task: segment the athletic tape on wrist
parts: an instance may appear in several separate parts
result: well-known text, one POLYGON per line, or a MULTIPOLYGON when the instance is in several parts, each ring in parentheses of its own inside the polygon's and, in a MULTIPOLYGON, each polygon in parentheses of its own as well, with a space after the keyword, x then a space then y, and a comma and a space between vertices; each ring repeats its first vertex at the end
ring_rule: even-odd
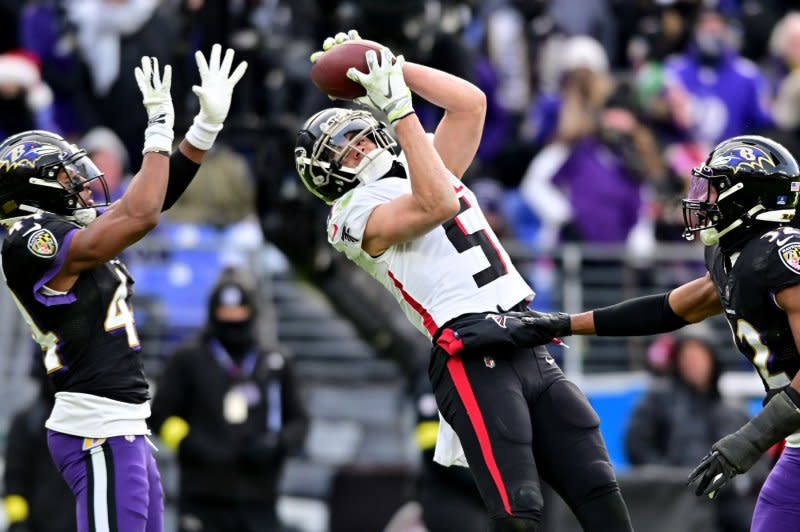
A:
POLYGON ((216 139, 218 134, 223 129, 223 124, 212 124, 204 120, 198 115, 194 119, 192 124, 185 136, 186 140, 191 144, 198 149, 206 151, 212 147, 216 139))
POLYGON ((164 124, 158 123, 150 124, 145 130, 144 135, 145 139, 142 154, 154 151, 165 152, 170 153, 172 149, 172 145, 174 138, 174 131, 169 127, 164 124))

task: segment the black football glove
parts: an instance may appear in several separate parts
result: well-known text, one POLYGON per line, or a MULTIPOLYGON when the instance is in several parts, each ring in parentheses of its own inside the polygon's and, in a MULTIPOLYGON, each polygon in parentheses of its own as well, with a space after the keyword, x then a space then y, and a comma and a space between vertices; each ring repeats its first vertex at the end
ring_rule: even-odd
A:
POLYGON ((715 498, 719 489, 739 473, 734 465, 716 447, 724 440, 721 440, 711 448, 714 449, 704 457, 696 468, 691 473, 688 480, 688 484, 692 484, 699 478, 700 480, 695 489, 696 496, 702 496, 706 495, 711 499, 715 498))
POLYGON ((541 313, 534 311, 512 312, 490 313, 461 320, 453 326, 444 330, 437 340, 437 344, 451 355, 461 352, 466 354, 475 353, 484 355, 487 350, 518 347, 531 347, 548 344, 556 337, 568 335, 570 331, 569 315, 564 313, 541 313))
POLYGON ((531 343, 527 345, 539 345, 547 343, 553 339, 572 335, 570 315, 563 312, 548 312, 544 313, 532 310, 520 312, 509 312, 505 315, 518 319, 523 326, 518 334, 520 342, 533 341, 540 343, 531 343), (547 341, 540 341, 543 337, 548 337, 547 341))
POLYGON ((714 498, 718 490, 736 475, 748 471, 758 460, 765 451, 785 437, 800 429, 800 412, 792 397, 797 392, 784 390, 774 396, 756 416, 734 433, 724 437, 712 445, 711 452, 705 456, 689 477, 688 485, 700 479, 694 493, 699 496, 704 495, 714 498))

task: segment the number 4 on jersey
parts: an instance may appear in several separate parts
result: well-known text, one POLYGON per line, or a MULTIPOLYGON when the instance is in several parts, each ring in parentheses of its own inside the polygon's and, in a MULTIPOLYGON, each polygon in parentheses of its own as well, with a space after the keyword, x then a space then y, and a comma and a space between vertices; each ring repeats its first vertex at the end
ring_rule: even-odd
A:
POLYGON ((124 328, 127 335, 128 343, 130 347, 138 347, 140 343, 135 326, 133 312, 127 301, 128 296, 127 279, 124 273, 118 268, 114 268, 114 272, 120 278, 120 283, 115 292, 109 305, 104 323, 104 327, 105 331, 109 332, 117 329, 124 328))

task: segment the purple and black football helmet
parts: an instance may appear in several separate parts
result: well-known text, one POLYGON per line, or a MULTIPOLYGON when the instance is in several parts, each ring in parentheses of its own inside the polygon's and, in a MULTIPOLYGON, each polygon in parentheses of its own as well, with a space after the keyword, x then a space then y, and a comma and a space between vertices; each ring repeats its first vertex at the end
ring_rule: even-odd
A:
POLYGON ((32 130, 10 136, 0 144, 0 221, 8 223, 17 218, 44 211, 68 217, 78 221, 88 218, 80 212, 110 205, 110 195, 103 175, 84 151, 55 133, 39 130, 32 130), (102 190, 105 197, 88 206, 79 194, 96 179, 102 185, 95 190, 102 190), (58 178, 61 172, 65 173, 70 184, 65 186, 58 178))

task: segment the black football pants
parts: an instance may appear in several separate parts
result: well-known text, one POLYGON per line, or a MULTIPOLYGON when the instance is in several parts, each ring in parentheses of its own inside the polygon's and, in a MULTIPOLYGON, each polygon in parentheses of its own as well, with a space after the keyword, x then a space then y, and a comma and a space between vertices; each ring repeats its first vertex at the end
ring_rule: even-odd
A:
POLYGON ((567 379, 544 347, 519 348, 509 352, 450 356, 440 347, 433 348, 429 374, 440 412, 458 435, 471 470, 491 519, 500 521, 513 517, 540 522, 543 502, 539 479, 545 480, 568 504, 587 530, 631 530, 629 519, 599 428, 599 418, 582 392, 567 379), (595 523, 605 523, 598 529, 595 523))

